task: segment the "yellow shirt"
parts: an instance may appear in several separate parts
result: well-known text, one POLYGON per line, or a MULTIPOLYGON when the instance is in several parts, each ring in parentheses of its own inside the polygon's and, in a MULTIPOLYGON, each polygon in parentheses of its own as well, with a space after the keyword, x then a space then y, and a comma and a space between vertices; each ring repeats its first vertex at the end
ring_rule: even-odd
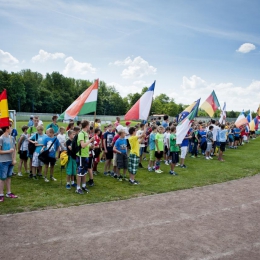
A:
POLYGON ((128 138, 131 147, 130 154, 134 154, 139 157, 140 155, 140 146, 139 141, 137 136, 130 136, 129 139, 128 138))

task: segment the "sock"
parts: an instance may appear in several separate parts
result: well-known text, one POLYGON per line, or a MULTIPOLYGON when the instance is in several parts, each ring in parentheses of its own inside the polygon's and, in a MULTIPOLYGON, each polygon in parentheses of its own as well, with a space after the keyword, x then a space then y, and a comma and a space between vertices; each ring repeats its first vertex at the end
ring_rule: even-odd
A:
POLYGON ((85 188, 86 186, 86 184, 82 184, 82 187, 85 188))
POLYGON ((71 181, 72 186, 74 183, 74 181, 71 181))
POLYGON ((70 185, 70 182, 67 182, 67 185, 70 185))
POLYGON ((33 177, 36 177, 36 174, 33 174, 33 177))
POLYGON ((8 195, 12 193, 11 192, 7 192, 8 195))
POLYGON ((77 185, 77 190, 81 189, 79 188, 81 187, 77 185))
POLYGON ((0 196, 4 196, 4 194, 0 194, 0 196))

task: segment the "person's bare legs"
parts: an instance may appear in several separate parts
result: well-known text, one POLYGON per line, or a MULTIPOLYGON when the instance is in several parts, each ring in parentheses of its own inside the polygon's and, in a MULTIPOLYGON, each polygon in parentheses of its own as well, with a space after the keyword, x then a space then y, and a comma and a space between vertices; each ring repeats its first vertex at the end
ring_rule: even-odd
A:
POLYGON ((0 194, 5 194, 3 193, 5 181, 1 180, 0 181, 0 194))
POLYGON ((7 193, 10 193, 11 191, 11 178, 7 178, 5 182, 6 184, 7 193))
POLYGON ((54 177, 53 176, 54 170, 54 165, 52 166, 51 164, 50 171, 50 178, 54 177))
POLYGON ((47 174, 49 166, 49 164, 45 164, 44 173, 44 177, 47 178, 47 174))

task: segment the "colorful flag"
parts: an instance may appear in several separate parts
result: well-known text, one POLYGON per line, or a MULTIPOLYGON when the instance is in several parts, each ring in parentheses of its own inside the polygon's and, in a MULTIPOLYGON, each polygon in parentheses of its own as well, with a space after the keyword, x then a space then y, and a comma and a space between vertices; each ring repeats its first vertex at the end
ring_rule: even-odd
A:
POLYGON ((252 114, 250 110, 247 112, 246 120, 247 118, 247 120, 249 124, 252 120, 252 114))
POLYGON ((254 131, 258 130, 258 119, 256 116, 254 119, 250 121, 249 126, 250 131, 254 131))
POLYGON ((218 108, 220 105, 214 90, 213 91, 203 104, 201 105, 201 109, 205 110, 210 117, 213 117, 214 113, 218 108))
MULTIPOLYGON (((184 111, 180 113, 178 117, 177 116, 177 121, 178 123, 182 121, 184 119, 193 111, 194 107, 199 106, 200 100, 200 99, 198 100, 193 102, 191 105, 184 109, 184 111)), ((194 116, 197 117, 197 114, 194 116)), ((198 110, 197 111, 198 113, 198 110)))
POLYGON ((94 83, 79 96, 65 111, 64 113, 59 116, 59 120, 66 120, 73 119, 77 116, 79 115, 83 115, 97 111, 96 110, 97 100, 98 90, 99 80, 97 79, 94 83))
POLYGON ((191 126, 193 120, 196 116, 198 111, 199 103, 199 101, 196 106, 194 108, 192 112, 183 120, 177 125, 176 132, 176 142, 177 144, 181 144, 183 140, 188 132, 191 126))
POLYGON ((248 122, 244 114, 244 112, 241 112, 237 119, 235 123, 236 127, 241 127, 239 126, 244 125, 248 123, 248 122))
POLYGON ((0 95, 0 128, 10 126, 9 117, 8 106, 7 93, 5 88, 4 90, 0 95))
POLYGON ((221 124, 225 124, 226 120, 226 102, 224 102, 224 104, 223 108, 221 112, 221 116, 219 120, 220 125, 221 124))
POLYGON ((136 120, 140 119, 143 120, 147 120, 149 116, 151 106, 154 92, 155 84, 155 80, 154 82, 150 87, 141 97, 126 114, 125 116, 125 120, 136 120))

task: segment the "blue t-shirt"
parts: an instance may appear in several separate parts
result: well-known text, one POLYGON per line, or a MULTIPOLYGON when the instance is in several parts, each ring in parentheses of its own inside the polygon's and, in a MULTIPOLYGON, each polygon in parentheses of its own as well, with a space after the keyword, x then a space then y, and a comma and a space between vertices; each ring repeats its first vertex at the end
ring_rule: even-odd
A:
POLYGON ((170 125, 165 121, 164 120, 161 124, 164 128, 168 127, 170 125))
POLYGON ((56 140, 53 145, 49 151, 49 157, 55 158, 57 156, 55 156, 58 149, 60 145, 59 141, 56 137, 52 137, 52 138, 47 136, 44 140, 44 146, 46 147, 45 150, 47 150, 51 145, 55 139, 56 139, 56 140))
POLYGON ((155 136, 156 134, 155 133, 151 133, 149 139, 149 146, 150 150, 155 150, 155 136))
POLYGON ((35 139, 37 139, 38 144, 42 144, 42 146, 36 146, 35 152, 39 154, 44 144, 44 141, 47 136, 46 134, 41 135, 37 134, 38 136, 38 140, 36 137, 36 134, 34 134, 30 139, 30 140, 35 141, 37 140, 35 139))
POLYGON ((187 139, 185 138, 189 136, 190 135, 186 135, 181 144, 181 147, 184 147, 189 145, 189 139, 187 139))
POLYGON ((117 150, 124 154, 128 153, 127 152, 127 140, 125 139, 118 138, 116 142, 115 141, 115 146, 117 150))
POLYGON ((238 128, 234 128, 234 135, 235 137, 239 137, 240 135, 240 129, 238 128))
POLYGON ((16 141, 16 138, 18 134, 16 129, 12 129, 11 136, 13 136, 16 141))
POLYGON ((221 142, 226 142, 226 136, 227 130, 223 129, 224 130, 220 130, 218 133, 218 141, 221 142))
POLYGON ((30 127, 32 127, 34 125, 33 120, 29 120, 28 125, 30 127))
POLYGON ((206 131, 202 130, 200 131, 199 132, 199 133, 201 137, 201 143, 202 143, 206 142, 206 133, 207 135, 206 131))

